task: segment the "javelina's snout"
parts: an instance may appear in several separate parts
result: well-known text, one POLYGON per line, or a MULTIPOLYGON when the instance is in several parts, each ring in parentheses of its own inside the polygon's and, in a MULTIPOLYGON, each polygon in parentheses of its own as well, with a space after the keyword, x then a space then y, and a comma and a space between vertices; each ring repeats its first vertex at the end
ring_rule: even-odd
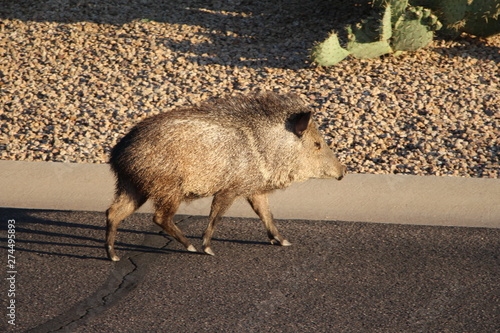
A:
POLYGON ((337 162, 333 167, 333 171, 330 176, 329 178, 334 178, 339 181, 342 180, 347 172, 347 168, 345 165, 339 164, 341 163, 337 161, 337 162))
POLYGON ((347 167, 343 165, 341 165, 340 172, 338 176, 336 177, 335 178, 340 181, 341 180, 342 180, 347 172, 347 167))
MULTIPOLYGON (((340 162, 336 156, 332 149, 329 148, 327 144, 323 141, 319 150, 320 155, 317 160, 320 161, 320 166, 316 168, 312 168, 320 171, 320 175, 312 178, 334 178, 338 180, 342 180, 347 172, 347 167, 340 162)), ((317 141, 323 140, 317 128, 315 131, 311 131, 311 136, 317 141)))
POLYGON ((335 157, 336 162, 334 165, 334 178, 339 181, 342 180, 347 172, 347 168, 345 165, 341 164, 339 160, 336 158, 335 157))

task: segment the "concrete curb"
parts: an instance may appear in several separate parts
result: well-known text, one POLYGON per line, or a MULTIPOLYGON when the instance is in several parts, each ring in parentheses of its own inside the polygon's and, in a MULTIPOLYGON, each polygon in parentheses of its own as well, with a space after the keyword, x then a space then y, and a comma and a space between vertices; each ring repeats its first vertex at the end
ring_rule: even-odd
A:
MULTIPOLYGON (((435 225, 500 228, 500 179, 390 175, 348 174, 345 179, 339 182, 334 180, 310 180, 304 183, 295 184, 283 191, 276 191, 270 199, 273 212, 276 218, 288 219, 337 220, 427 225, 435 225)), ((105 211, 112 200, 114 188, 114 180, 108 165, 96 164, 75 164, 48 162, 0 161, 0 207, 41 209, 105 211)), ((195 215, 208 215, 211 198, 205 198, 181 206, 178 214, 195 215)), ((256 217, 247 203, 240 199, 231 208, 225 216, 242 217, 256 217)), ((152 206, 148 203, 138 212, 152 212, 152 206)))

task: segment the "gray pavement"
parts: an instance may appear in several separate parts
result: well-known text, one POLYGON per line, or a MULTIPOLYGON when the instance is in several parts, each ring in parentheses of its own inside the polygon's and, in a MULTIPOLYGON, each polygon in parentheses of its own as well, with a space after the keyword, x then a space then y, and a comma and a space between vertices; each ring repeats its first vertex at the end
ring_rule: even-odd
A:
MULTIPOLYGON (((500 332, 500 204, 500 180, 463 178, 349 174, 343 181, 312 180, 275 193, 270 200, 282 234, 294 245, 283 247, 269 245, 263 227, 245 203, 237 202, 217 229, 213 244, 216 257, 187 253, 179 244, 159 232, 151 221, 150 206, 131 216, 120 227, 117 250, 123 261, 115 263, 106 260, 104 250, 104 212, 113 196, 113 179, 106 165, 0 161, 0 229, 2 263, 6 265, 9 252, 7 242, 9 221, 15 220, 15 296, 9 295, 8 267, 3 270, 0 331, 25 332, 135 332, 142 331, 175 332, 195 331, 220 332, 485 332, 500 332), (14 298, 16 326, 8 325, 7 305, 14 298)), ((201 235, 207 223, 208 200, 201 200, 182 207, 177 217, 179 225, 200 249, 201 235)))
MULTIPOLYGON (((160 234, 151 222, 151 214, 134 214, 121 225, 117 249, 123 260, 115 263, 106 260, 103 247, 104 229, 104 214, 100 212, 33 210, 0 208, 1 237, 6 237, 6 221, 14 219, 16 223, 16 326, 7 326, 8 331, 55 332, 203 332, 496 332, 500 326, 500 297, 498 281, 500 274, 500 229, 404 225, 355 222, 287 220, 278 220, 278 228, 294 244, 290 247, 272 246, 267 241, 263 226, 258 220, 245 218, 225 218, 216 231, 212 249, 218 254, 214 257, 185 252, 181 245, 160 234)), ((200 236, 206 224, 206 217, 178 216, 179 225, 199 248, 201 241, 200 236)))

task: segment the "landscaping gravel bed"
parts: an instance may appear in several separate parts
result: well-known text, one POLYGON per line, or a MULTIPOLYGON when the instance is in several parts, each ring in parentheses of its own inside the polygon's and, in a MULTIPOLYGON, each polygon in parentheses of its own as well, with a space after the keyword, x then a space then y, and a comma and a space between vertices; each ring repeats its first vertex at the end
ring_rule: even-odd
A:
POLYGON ((451 41, 436 39, 428 48, 396 57, 392 56, 367 60, 349 58, 330 68, 318 68, 309 62, 308 53, 314 42, 324 39, 329 31, 360 20, 370 10, 365 1, 354 1, 349 7, 341 1, 157 1, 153 0, 89 1, 54 0, 42 1, 1 1, 0 10, 0 160, 18 160, 105 163, 111 147, 139 120, 175 107, 198 103, 212 97, 266 90, 298 93, 316 110, 316 118, 328 142, 352 173, 395 173, 419 175, 446 175, 500 178, 500 95, 499 91, 500 35, 486 40, 466 37, 451 41))

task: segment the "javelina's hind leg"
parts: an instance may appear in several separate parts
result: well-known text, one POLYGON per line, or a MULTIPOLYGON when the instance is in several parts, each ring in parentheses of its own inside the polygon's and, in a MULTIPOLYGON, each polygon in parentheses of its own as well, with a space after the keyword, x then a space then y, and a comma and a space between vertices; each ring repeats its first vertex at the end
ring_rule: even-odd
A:
POLYGON ((292 244, 289 242, 280 235, 273 221, 273 217, 269 207, 268 198, 267 194, 254 194, 248 197, 247 199, 250 204, 252 208, 263 222, 267 231, 268 236, 272 244, 278 243, 283 246, 289 246, 292 244))
POLYGON ((173 219, 176 212, 179 206, 179 203, 162 203, 156 205, 156 209, 155 214, 153 219, 155 223, 162 227, 164 231, 185 246, 186 250, 192 252, 197 252, 196 248, 192 245, 184 235, 182 231, 176 226, 173 219))
POLYGON ((203 235, 203 250, 206 254, 213 255, 215 254, 211 249, 210 245, 213 234, 216 226, 224 214, 231 205, 235 199, 236 195, 232 193, 219 193, 214 196, 212 203, 209 219, 209 223, 203 235))
POLYGON ((105 243, 108 258, 114 261, 118 261, 121 259, 115 254, 114 245, 119 224, 121 221, 130 215, 142 205, 147 199, 136 192, 131 185, 123 186, 119 185, 117 191, 114 202, 106 212, 107 221, 106 238, 106 245, 105 243))

